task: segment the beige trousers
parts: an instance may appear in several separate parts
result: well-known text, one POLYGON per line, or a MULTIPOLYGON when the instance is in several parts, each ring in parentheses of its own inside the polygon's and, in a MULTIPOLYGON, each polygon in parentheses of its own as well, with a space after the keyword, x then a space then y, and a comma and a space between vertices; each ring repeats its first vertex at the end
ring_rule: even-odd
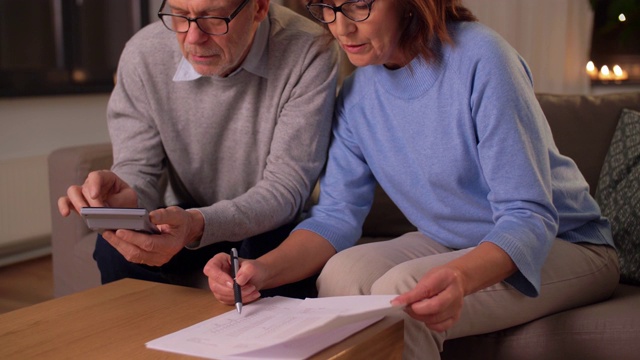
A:
MULTIPOLYGON (((608 246, 585 244, 573 244, 557 238, 542 269, 540 295, 535 298, 525 296, 504 282, 499 283, 465 297, 461 318, 453 327, 444 333, 433 332, 422 323, 404 314, 405 326, 404 336, 405 342, 403 359, 439 359, 444 340, 500 330, 568 309, 604 300, 611 295, 619 280, 619 266, 616 251, 608 246)), ((421 277, 431 268, 444 264, 462 255, 471 249, 453 250, 443 246, 418 232, 412 232, 392 240, 359 245, 338 253, 327 263, 317 281, 319 296, 330 296, 368 294, 400 294, 413 288, 421 277)))

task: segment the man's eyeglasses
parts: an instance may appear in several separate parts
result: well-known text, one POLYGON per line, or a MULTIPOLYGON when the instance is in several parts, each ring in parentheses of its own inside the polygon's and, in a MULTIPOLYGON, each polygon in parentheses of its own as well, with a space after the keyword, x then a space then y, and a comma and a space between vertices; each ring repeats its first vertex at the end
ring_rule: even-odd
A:
POLYGON ((370 15, 371 11, 371 7, 375 0, 351 0, 346 2, 339 6, 334 6, 323 3, 313 3, 311 0, 306 6, 311 15, 320 22, 327 24, 334 22, 336 19, 338 11, 339 12, 349 19, 355 22, 360 22, 366 20, 370 15))
POLYGON ((211 35, 223 35, 227 33, 229 29, 229 24, 240 12, 250 0, 244 0, 237 9, 233 11, 231 15, 227 17, 209 16, 199 16, 193 18, 181 15, 166 13, 162 12, 167 0, 163 0, 159 11, 157 15, 161 20, 166 28, 177 33, 185 33, 189 30, 191 22, 195 22, 199 29, 205 33, 211 35))

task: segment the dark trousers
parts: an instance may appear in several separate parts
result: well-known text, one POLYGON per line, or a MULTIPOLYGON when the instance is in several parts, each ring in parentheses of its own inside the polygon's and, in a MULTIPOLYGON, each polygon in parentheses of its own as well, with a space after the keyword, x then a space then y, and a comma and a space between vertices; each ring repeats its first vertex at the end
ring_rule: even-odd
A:
MULTIPOLYGON (((206 287, 207 281, 206 277, 203 273, 204 266, 213 256, 220 252, 229 253, 232 247, 238 247, 240 258, 255 259, 277 247, 289 234, 296 224, 292 223, 262 234, 257 235, 239 242, 223 242, 210 245, 194 250, 184 248, 179 252, 167 263, 161 266, 151 266, 132 263, 127 260, 99 234, 93 256, 101 273, 101 280, 103 284, 126 278, 131 278, 163 283, 195 287, 206 287)), ((318 275, 293 283, 270 289, 261 290, 262 297, 275 296, 283 296, 299 298, 316 297, 317 293, 315 282, 318 275)))

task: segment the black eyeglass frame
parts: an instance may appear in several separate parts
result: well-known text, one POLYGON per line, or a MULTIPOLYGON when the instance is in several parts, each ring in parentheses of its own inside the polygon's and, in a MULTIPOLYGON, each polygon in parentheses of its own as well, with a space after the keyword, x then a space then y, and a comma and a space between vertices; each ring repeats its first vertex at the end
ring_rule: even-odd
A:
POLYGON ((195 22, 199 29, 201 31, 209 35, 218 36, 227 34, 229 30, 229 24, 240 12, 249 2, 251 0, 244 0, 228 17, 210 16, 198 16, 193 18, 182 15, 161 12, 165 5, 167 0, 163 0, 163 1, 157 14, 164 26, 169 30, 173 32, 180 33, 186 33, 189 31, 191 22, 195 22), (215 19, 224 21, 226 25, 226 31, 223 33, 212 33, 205 31, 197 21, 201 19, 215 19), (165 22, 164 17, 173 17, 182 18, 188 21, 188 26, 186 31, 177 31, 169 27, 165 22))
POLYGON ((341 13, 347 18, 352 21, 357 22, 361 22, 366 20, 370 17, 371 13, 372 5, 376 0, 353 0, 347 1, 339 6, 333 6, 328 4, 320 3, 312 3, 311 0, 307 3, 306 7, 310 14, 318 21, 325 24, 329 24, 335 22, 337 18, 337 12, 341 13), (363 19, 356 20, 352 18, 342 10, 343 6, 351 4, 358 3, 359 2, 363 2, 367 5, 368 11, 367 16, 363 19), (311 7, 326 8, 333 10, 334 16, 333 20, 329 21, 326 21, 315 16, 313 12, 311 11, 311 7))

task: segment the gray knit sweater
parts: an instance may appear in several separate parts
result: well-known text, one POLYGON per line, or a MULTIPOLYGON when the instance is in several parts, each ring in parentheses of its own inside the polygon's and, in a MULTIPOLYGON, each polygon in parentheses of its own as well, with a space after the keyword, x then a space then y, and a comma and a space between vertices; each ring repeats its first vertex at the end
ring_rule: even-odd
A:
POLYGON ((266 21, 270 21, 270 36, 256 67, 260 71, 249 71, 244 68, 227 78, 203 77, 192 81, 172 82, 182 56, 174 34, 157 22, 142 29, 125 46, 118 69, 117 83, 108 105, 108 125, 114 152, 113 171, 137 191, 140 206, 152 209, 172 204, 164 204, 166 173, 177 203, 190 204, 205 216, 205 229, 201 242, 188 247, 199 247, 222 241, 237 241, 275 228, 295 219, 303 207, 325 162, 335 95, 338 53, 335 44, 329 42, 319 26, 283 7, 272 4, 266 21))

